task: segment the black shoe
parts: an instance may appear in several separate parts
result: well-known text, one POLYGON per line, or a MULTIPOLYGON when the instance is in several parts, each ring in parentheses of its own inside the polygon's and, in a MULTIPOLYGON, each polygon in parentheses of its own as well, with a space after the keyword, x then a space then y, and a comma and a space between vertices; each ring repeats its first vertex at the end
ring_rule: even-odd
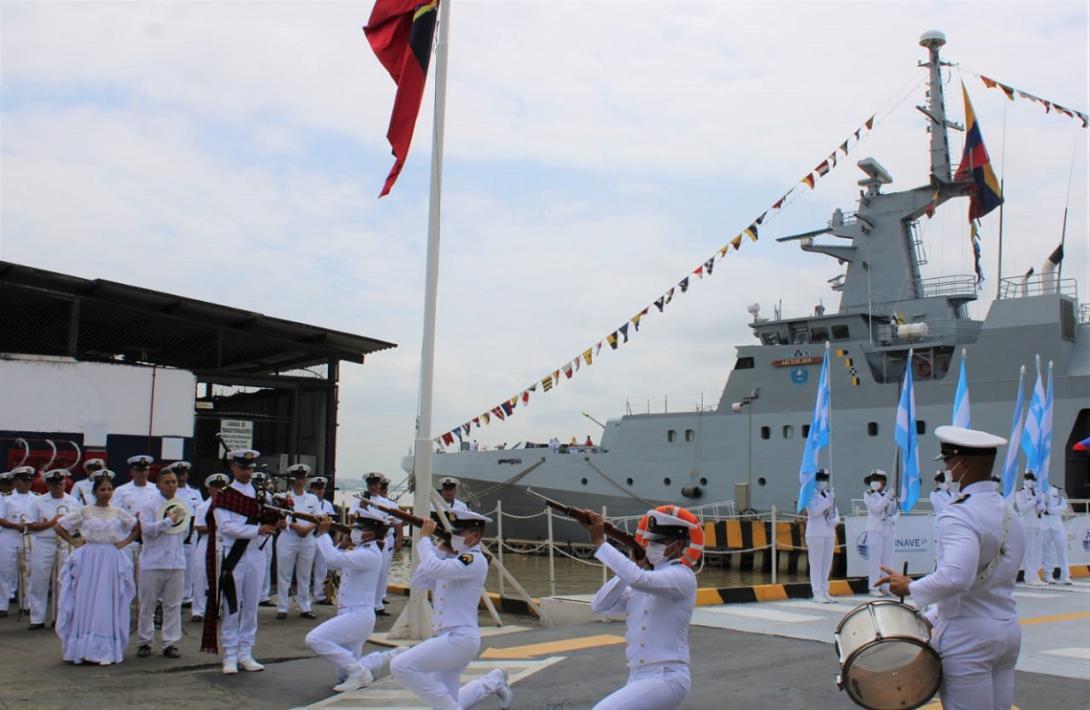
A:
POLYGON ((316 619, 318 616, 311 611, 300 612, 300 618, 312 619, 316 619))
POLYGON ((202 622, 203 620, 203 616, 199 615, 195 615, 191 617, 191 622, 202 622))
POLYGON ((0 618, 3 618, 8 616, 9 614, 7 610, 5 609, 0 609, 0 618))
POLYGON ((270 607, 275 606, 272 600, 268 599, 269 600, 264 600, 259 602, 259 607, 270 607))
POLYGON ((142 658, 150 656, 151 652, 151 647, 148 645, 141 645, 138 649, 137 656, 142 658))
POLYGON ((323 599, 316 602, 318 605, 327 606, 332 606, 333 604, 332 600, 327 599, 323 599))
POLYGON ((375 611, 375 615, 378 616, 390 616, 390 614, 384 609, 378 609, 376 610, 375 611))
POLYGON ((192 601, 185 601, 181 604, 182 608, 191 608, 192 606, 192 601))
POLYGON ((167 647, 163 651, 163 656, 168 658, 175 659, 180 658, 180 654, 178 650, 175 646, 172 645, 167 647))
POLYGON ((45 628, 45 623, 33 623, 28 626, 28 630, 40 630, 45 628))
POLYGON ((278 620, 283 620, 287 618, 287 614, 284 612, 277 612, 276 616, 274 617, 278 620))

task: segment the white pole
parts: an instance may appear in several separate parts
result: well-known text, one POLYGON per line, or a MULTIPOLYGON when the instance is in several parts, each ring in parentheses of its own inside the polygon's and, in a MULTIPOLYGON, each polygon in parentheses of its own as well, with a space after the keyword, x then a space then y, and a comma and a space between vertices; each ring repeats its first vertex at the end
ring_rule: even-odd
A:
POLYGON ((771 580, 772 584, 776 584, 778 571, 777 544, 777 507, 772 504, 771 509, 771 580))
MULTIPOLYGON (((602 581, 604 585, 608 580, 608 569, 603 563, 602 568, 602 581)), ((601 513, 603 520, 607 520, 607 507, 603 504, 601 513)))
MULTIPOLYGON (((501 567, 505 567, 504 562, 503 520, 502 501, 497 497, 496 516, 497 514, 497 556, 500 563, 501 567)), ((499 593, 502 599, 504 595, 504 574, 499 574, 499 593)))
MULTIPOLYGON (((414 453, 414 512, 421 517, 427 517, 432 472, 433 446, 431 431, 436 309, 439 263, 441 196, 448 38, 451 0, 446 0, 439 5, 439 21, 436 31, 436 52, 433 131, 430 193, 429 204, 424 313, 420 368, 418 412, 414 453)), ((390 638, 426 639, 432 636, 430 613, 426 590, 413 588, 410 593, 410 600, 391 629, 390 638)), ((412 567, 416 567, 419 562, 418 544, 413 544, 412 567)), ((419 530, 416 530, 414 543, 419 543, 419 530)))
POLYGON ((556 596, 556 585, 553 540, 553 518, 551 508, 546 506, 548 541, 549 574, 550 596, 556 596))

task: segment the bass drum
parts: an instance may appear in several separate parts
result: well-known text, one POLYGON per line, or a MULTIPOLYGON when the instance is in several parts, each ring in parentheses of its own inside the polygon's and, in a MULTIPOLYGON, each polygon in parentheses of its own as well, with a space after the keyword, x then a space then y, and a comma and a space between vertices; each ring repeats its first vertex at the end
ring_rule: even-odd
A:
POLYGON ((838 686, 847 693, 855 703, 870 710, 907 710, 919 707, 930 701, 941 685, 942 675, 940 656, 930 645, 930 627, 915 608, 893 600, 875 600, 862 605, 848 613, 838 625, 834 634, 834 641, 842 670, 837 679, 838 686))

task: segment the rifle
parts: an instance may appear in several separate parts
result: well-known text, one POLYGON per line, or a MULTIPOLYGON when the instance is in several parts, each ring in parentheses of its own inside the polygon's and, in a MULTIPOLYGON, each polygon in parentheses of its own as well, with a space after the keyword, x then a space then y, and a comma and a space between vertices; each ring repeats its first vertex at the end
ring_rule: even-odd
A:
MULTIPOLYGON (((374 508, 403 522, 415 527, 420 528, 426 520, 411 513, 404 511, 399 508, 391 508, 377 503, 362 495, 357 496, 362 505, 366 505, 374 508)), ((439 525, 431 535, 441 538, 449 547, 451 535, 445 528, 439 525)))
MULTIPOLYGON (((642 560, 645 556, 645 549, 631 534, 613 525, 607 521, 604 521, 605 532, 606 536, 615 540, 630 550, 634 557, 638 560, 642 560)), ((583 525, 589 524, 590 520, 585 510, 573 507, 547 497, 527 487, 525 492, 541 499, 551 508, 583 525)))
MULTIPOLYGON (((321 522, 321 518, 307 513, 297 512, 270 504, 265 504, 262 508, 282 514, 286 517, 291 517, 311 523, 318 524, 321 522)), ((335 531, 346 535, 350 534, 353 528, 349 525, 336 522, 331 522, 331 529, 335 531)))

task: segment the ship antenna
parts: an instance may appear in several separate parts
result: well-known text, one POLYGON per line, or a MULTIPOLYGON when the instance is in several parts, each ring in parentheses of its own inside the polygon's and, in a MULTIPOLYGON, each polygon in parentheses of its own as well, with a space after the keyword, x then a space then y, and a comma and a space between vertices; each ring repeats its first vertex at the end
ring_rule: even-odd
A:
POLYGON ((943 88, 941 78, 941 66, 950 64, 940 61, 940 49, 946 42, 945 34, 937 30, 929 30, 921 36, 919 44, 929 51, 929 63, 919 65, 929 67, 928 92, 928 105, 915 107, 931 120, 929 128, 930 138, 931 174, 933 187, 938 188, 951 182, 951 170, 948 140, 946 128, 953 125, 946 118, 943 88))
MULTIPOLYGON (((1073 142, 1071 162, 1069 173, 1069 178, 1066 195, 1061 234, 1060 253, 1062 255, 1066 237, 1066 231, 1068 212, 1075 160, 1075 156, 1077 151, 1077 143, 1073 142)), ((1056 282, 1058 291, 1062 277, 1063 259, 1061 258, 1057 267, 1057 277, 1056 282)))

